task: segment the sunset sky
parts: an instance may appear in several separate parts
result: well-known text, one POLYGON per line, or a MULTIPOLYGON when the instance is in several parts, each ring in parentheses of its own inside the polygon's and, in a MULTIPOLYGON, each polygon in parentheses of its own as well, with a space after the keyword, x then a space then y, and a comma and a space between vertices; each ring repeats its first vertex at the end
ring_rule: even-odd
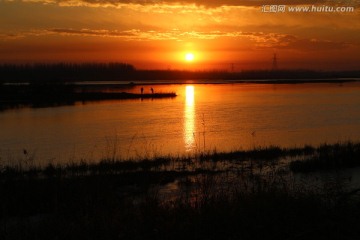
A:
POLYGON ((0 0, 0 63, 63 62, 124 62, 129 63, 140 69, 192 69, 196 70, 229 69, 233 62, 235 70, 258 69, 271 69, 273 53, 277 52, 279 69, 360 70, 360 1, 352 0, 184 0, 177 1, 139 0, 0 0), (317 12, 301 13, 289 12, 265 13, 261 11, 261 5, 276 5, 292 6, 352 6, 356 11, 347 13, 341 12, 333 13, 317 12), (185 55, 192 52, 194 60, 186 62, 185 55))

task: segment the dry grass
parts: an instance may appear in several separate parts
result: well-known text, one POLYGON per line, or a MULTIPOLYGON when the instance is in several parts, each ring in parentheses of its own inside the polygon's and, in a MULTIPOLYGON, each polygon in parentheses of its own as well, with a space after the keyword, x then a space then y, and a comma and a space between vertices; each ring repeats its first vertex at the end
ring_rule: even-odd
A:
POLYGON ((48 165, 44 167, 3 166, 0 175, 0 235, 8 239, 265 239, 358 239, 360 226, 360 201, 357 190, 350 191, 341 181, 324 182, 315 186, 297 180, 286 165, 279 164, 279 159, 289 157, 334 156, 356 156, 358 145, 354 143, 287 149, 272 147, 228 153, 202 153, 195 156, 173 158, 163 157, 133 161, 121 161, 110 156, 96 164, 92 164, 85 161, 64 165, 48 165))

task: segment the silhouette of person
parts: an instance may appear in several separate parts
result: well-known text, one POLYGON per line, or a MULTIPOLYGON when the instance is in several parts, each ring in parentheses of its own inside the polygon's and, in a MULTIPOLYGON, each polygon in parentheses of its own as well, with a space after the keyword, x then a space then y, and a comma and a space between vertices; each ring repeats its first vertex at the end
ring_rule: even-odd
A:
POLYGON ((154 90, 155 89, 151 88, 151 93, 154 94, 154 90))
POLYGON ((142 95, 144 90, 143 87, 141 87, 141 93, 142 95))

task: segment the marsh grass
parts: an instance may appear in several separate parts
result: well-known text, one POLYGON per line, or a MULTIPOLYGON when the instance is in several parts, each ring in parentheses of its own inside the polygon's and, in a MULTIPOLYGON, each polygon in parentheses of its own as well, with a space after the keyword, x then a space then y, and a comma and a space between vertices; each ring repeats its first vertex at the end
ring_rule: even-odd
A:
POLYGON ((220 152, 214 151, 203 152, 192 155, 173 157, 169 156, 134 160, 120 160, 113 154, 97 163, 92 163, 85 160, 66 164, 49 164, 43 167, 37 166, 27 169, 22 166, 3 166, 0 173, 0 234, 7 239, 265 239, 359 239, 360 200, 357 189, 348 189, 346 181, 336 175, 321 183, 314 181, 299 181, 290 169, 289 165, 279 164, 280 160, 288 157, 300 159, 323 156, 324 159, 356 157, 358 147, 357 143, 342 144, 286 149, 273 146, 258 148, 248 151, 220 152))
POLYGON ((312 172, 322 170, 334 169, 338 169, 346 167, 353 167, 360 166, 360 143, 346 142, 341 143, 333 144, 323 144, 318 147, 312 151, 312 154, 308 156, 305 160, 297 160, 290 163, 290 169, 295 172, 312 172))

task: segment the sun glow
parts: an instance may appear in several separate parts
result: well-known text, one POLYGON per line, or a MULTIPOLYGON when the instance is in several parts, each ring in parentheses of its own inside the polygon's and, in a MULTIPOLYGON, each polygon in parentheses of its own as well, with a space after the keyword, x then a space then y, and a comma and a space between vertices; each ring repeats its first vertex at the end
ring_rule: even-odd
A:
POLYGON ((185 60, 189 62, 193 61, 195 57, 193 53, 186 53, 185 56, 185 60))

